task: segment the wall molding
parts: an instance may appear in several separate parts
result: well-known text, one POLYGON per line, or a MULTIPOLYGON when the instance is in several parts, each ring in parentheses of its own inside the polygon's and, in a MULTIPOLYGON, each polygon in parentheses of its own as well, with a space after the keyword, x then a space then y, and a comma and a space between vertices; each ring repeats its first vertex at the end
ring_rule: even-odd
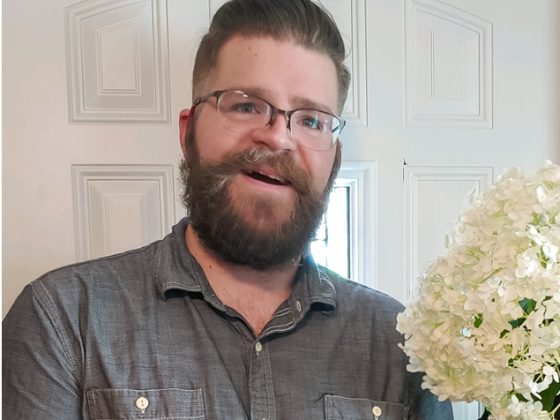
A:
POLYGON ((77 3, 66 8, 66 49, 68 82, 69 114, 71 122, 88 121, 93 122, 132 121, 169 122, 170 107, 169 86, 169 62, 166 0, 92 0, 77 3))
POLYGON ((119 241, 126 246, 137 247, 161 238, 170 231, 175 221, 175 210, 174 173, 172 165, 72 165, 72 172, 76 256, 79 261, 114 253, 119 244, 111 243, 111 239, 120 232, 128 232, 133 239, 123 238, 119 241))
POLYGON ((434 220, 420 220, 421 207, 424 202, 433 212, 433 219, 440 224, 444 224, 449 228, 451 224, 460 214, 460 210, 465 207, 467 196, 471 194, 478 194, 487 190, 493 181, 493 167, 441 166, 406 166, 404 168, 404 200, 405 256, 404 260, 405 284, 407 299, 413 290, 418 277, 427 267, 425 266, 428 261, 421 262, 419 247, 423 246, 423 254, 430 253, 425 249, 429 249, 436 255, 430 255, 429 260, 435 259, 442 252, 436 244, 428 243, 427 238, 423 238, 420 229, 422 227, 431 230, 431 236, 437 235, 438 228, 445 230, 441 232, 443 240, 446 229, 439 226, 432 227, 434 220), (432 185, 436 193, 424 198, 421 193, 421 186, 432 185), (466 191, 466 194, 460 198, 461 202, 457 202, 458 197, 449 195, 449 191, 466 191))
POLYGON ((405 125, 416 126, 479 128, 493 128, 493 64, 492 39, 493 27, 491 23, 471 13, 437 0, 404 0, 405 55, 405 125))
MULTIPOLYGON (((347 3, 351 10, 351 26, 350 31, 342 25, 341 30, 346 36, 351 35, 347 45, 347 51, 348 57, 346 61, 352 76, 348 98, 343 113, 343 117, 351 126, 368 127, 367 64, 367 27, 366 0, 349 0, 347 3)), ((328 8, 328 1, 325 2, 328 8)))

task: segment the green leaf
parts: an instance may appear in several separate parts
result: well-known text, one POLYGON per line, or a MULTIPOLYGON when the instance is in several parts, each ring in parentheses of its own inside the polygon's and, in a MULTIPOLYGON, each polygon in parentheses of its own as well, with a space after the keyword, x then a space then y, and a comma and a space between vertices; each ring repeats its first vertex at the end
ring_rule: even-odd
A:
POLYGON ((512 327, 514 329, 520 327, 526 320, 526 318, 524 317, 509 321, 509 323, 512 327))
POLYGON ((525 314, 528 315, 532 312, 534 311, 537 302, 535 300, 531 299, 523 298, 519 303, 525 314))
POLYGON ((548 388, 539 394, 542 399, 543 409, 548 412, 552 412, 552 410, 555 406, 555 398, 559 391, 560 393, 560 382, 552 382, 548 388))
POLYGON ((483 315, 484 314, 480 313, 473 316, 473 323, 474 327, 479 328, 481 325, 483 321, 483 315))

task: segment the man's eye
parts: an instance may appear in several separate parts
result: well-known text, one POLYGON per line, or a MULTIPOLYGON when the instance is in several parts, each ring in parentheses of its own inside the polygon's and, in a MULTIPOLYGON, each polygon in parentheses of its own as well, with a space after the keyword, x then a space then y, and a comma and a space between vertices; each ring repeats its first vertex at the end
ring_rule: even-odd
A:
POLYGON ((322 131, 322 125, 321 120, 315 117, 307 116, 309 117, 304 117, 300 120, 300 124, 306 128, 308 129, 322 131))
POLYGON ((241 113, 258 113, 260 112, 256 104, 248 102, 243 102, 245 103, 239 103, 234 106, 234 110, 241 113))

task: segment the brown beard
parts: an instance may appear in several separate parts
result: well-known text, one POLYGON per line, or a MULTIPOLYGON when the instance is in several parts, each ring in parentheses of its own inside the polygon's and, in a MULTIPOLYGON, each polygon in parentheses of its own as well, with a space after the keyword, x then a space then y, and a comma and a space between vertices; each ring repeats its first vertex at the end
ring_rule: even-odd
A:
POLYGON ((180 174, 184 189, 182 196, 182 201, 188 211, 191 225, 204 246, 225 261, 236 264, 248 266, 261 271, 280 269, 298 260, 313 236, 320 222, 328 201, 328 197, 340 166, 340 149, 338 145, 331 175, 323 192, 319 192, 313 189, 311 179, 307 172, 295 164, 291 155, 286 152, 274 153, 262 148, 256 148, 226 155, 219 164, 206 164, 201 161, 194 137, 194 130, 188 130, 187 135, 188 152, 180 167, 180 174), (257 196, 243 204, 244 216, 237 209, 231 196, 231 181, 233 176, 259 166, 273 167, 280 177, 290 180, 291 186, 297 194, 288 220, 282 221, 275 217, 278 204, 266 198, 257 196))

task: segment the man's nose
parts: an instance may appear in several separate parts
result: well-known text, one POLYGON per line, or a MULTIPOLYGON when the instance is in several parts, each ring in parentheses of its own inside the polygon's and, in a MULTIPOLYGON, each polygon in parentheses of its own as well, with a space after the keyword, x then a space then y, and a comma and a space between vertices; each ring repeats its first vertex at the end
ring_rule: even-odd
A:
POLYGON ((265 145, 273 150, 286 150, 290 151, 295 150, 296 146, 295 140, 293 138, 289 127, 290 123, 289 117, 284 112, 276 112, 271 115, 271 118, 268 124, 260 129, 256 130, 253 134, 253 138, 255 142, 265 145))

